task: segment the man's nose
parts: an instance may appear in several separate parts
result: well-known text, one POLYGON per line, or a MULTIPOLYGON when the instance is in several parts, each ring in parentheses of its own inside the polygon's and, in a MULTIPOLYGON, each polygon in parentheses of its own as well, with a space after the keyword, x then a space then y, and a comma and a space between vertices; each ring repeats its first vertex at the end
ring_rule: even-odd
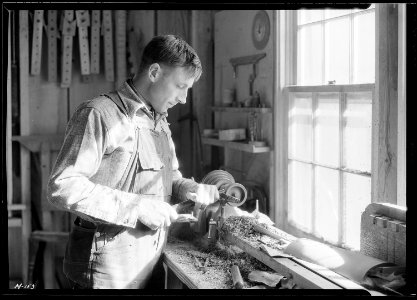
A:
POLYGON ((181 104, 185 104, 186 103, 187 93, 188 92, 185 92, 183 93, 179 95, 178 94, 177 101, 178 102, 181 104))

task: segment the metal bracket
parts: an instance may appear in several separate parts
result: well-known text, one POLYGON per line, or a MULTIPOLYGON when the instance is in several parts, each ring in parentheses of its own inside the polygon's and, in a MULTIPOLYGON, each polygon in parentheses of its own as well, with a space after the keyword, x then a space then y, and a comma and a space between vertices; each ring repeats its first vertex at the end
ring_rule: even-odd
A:
POLYGON ((253 55, 234 58, 230 59, 230 63, 232 64, 233 70, 233 75, 235 79, 237 76, 237 68, 239 65, 243 65, 252 64, 253 68, 252 74, 249 77, 249 93, 251 97, 253 94, 253 84, 257 74, 256 66, 259 61, 260 60, 266 56, 266 53, 260 53, 262 54, 257 54, 253 55))
POLYGON ((237 68, 240 64, 241 65, 253 64, 253 71, 254 79, 256 76, 256 65, 259 61, 261 59, 265 57, 267 53, 260 53, 262 54, 258 54, 233 58, 230 59, 230 64, 231 62, 234 72, 234 78, 238 77, 237 76, 237 68))

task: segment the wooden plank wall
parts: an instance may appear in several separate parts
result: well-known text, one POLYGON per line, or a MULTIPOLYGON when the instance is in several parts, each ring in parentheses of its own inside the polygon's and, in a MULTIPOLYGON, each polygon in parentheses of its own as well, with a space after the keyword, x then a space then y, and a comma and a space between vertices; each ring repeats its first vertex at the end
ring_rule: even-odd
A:
MULTIPOLYGON (((68 121, 76 109, 81 103, 98 95, 115 89, 117 84, 112 81, 107 81, 105 75, 103 37, 101 35, 100 60, 100 74, 89 74, 87 78, 81 74, 79 48, 78 41, 74 38, 72 65, 72 72, 71 85, 67 87, 60 87, 60 78, 55 82, 48 81, 48 63, 41 64, 40 74, 35 76, 29 75, 30 57, 30 46, 29 39, 32 35, 30 19, 26 13, 33 11, 21 11, 21 15, 26 17, 27 23, 20 35, 20 102, 21 135, 63 135, 68 121)), ((210 69, 212 62, 212 11, 198 11, 197 16, 204 19, 206 23, 196 22, 197 30, 207 32, 207 35, 195 34, 196 51, 200 53, 205 70, 204 76, 200 80, 200 84, 195 86, 193 90, 195 96, 190 95, 186 105, 178 105, 171 113, 169 117, 183 174, 188 177, 193 176, 192 166, 197 164, 192 160, 192 153, 196 143, 190 143, 191 132, 190 119, 179 123, 178 119, 191 111, 191 98, 197 98, 193 108, 201 124, 206 124, 207 106, 211 106, 212 76, 210 69)), ((144 46, 156 34, 171 33, 180 35, 191 44, 192 31, 191 22, 191 10, 174 11, 136 10, 128 10, 126 21, 127 39, 129 44, 129 33, 133 31, 133 37, 136 61, 140 60, 144 46)), ((36 154, 32 163, 37 166, 34 170, 30 169, 31 162, 29 150, 21 146, 22 177, 20 182, 22 187, 22 200, 30 207, 31 173, 53 166, 58 152, 52 150, 50 154, 36 154), (49 158, 47 163, 44 158, 49 158)), ((69 230, 73 216, 69 220, 63 215, 68 213, 53 211, 49 222, 53 231, 69 230)), ((56 245, 50 248, 50 255, 63 256, 65 249, 65 245, 56 245)), ((48 39, 46 35, 42 42, 42 50, 41 57, 45 63, 48 56, 48 39)), ((24 255, 21 267, 24 278, 28 278, 27 268, 23 267, 29 265, 28 257, 24 255)), ((32 229, 29 227, 23 231, 22 244, 28 244, 30 233, 32 229)), ((33 208, 39 214, 42 210, 41 200, 37 199, 33 208)), ((45 288, 57 288, 56 282, 45 282, 45 288)), ((127 74, 131 76, 130 67, 134 71, 135 67, 127 64, 127 74)), ((127 52, 125 60, 129 61, 128 56, 132 54, 127 52)), ((39 190, 38 197, 46 192, 39 190)), ((45 150, 47 144, 40 148, 45 150)), ((28 220, 30 220, 30 209, 29 213, 28 220)), ((22 16, 21 21, 26 20, 22 16)))

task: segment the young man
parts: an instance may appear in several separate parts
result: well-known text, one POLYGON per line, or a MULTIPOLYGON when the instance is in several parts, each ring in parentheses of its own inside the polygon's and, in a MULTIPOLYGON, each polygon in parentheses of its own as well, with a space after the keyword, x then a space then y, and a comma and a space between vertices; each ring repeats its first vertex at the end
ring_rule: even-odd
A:
POLYGON ((154 37, 145 48, 139 69, 134 78, 126 81, 118 90, 82 103, 77 109, 68 124, 63 145, 51 174, 48 186, 48 198, 51 203, 77 215, 67 246, 64 262, 64 273, 74 285, 80 288, 113 288, 122 289, 146 287, 153 270, 164 248, 168 228, 178 215, 171 205, 189 199, 206 205, 218 201, 219 195, 215 185, 196 184, 193 180, 183 178, 180 172, 171 133, 166 118, 168 109, 179 103, 185 103, 188 91, 201 75, 202 67, 196 52, 178 36, 166 35, 154 37))

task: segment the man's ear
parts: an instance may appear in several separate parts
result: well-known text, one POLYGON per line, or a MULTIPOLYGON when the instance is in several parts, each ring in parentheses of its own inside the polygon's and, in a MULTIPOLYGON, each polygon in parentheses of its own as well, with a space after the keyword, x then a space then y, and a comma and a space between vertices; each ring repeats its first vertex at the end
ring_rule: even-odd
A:
POLYGON ((149 68, 149 79, 153 82, 157 81, 162 74, 161 66, 157 63, 153 63, 149 68))

